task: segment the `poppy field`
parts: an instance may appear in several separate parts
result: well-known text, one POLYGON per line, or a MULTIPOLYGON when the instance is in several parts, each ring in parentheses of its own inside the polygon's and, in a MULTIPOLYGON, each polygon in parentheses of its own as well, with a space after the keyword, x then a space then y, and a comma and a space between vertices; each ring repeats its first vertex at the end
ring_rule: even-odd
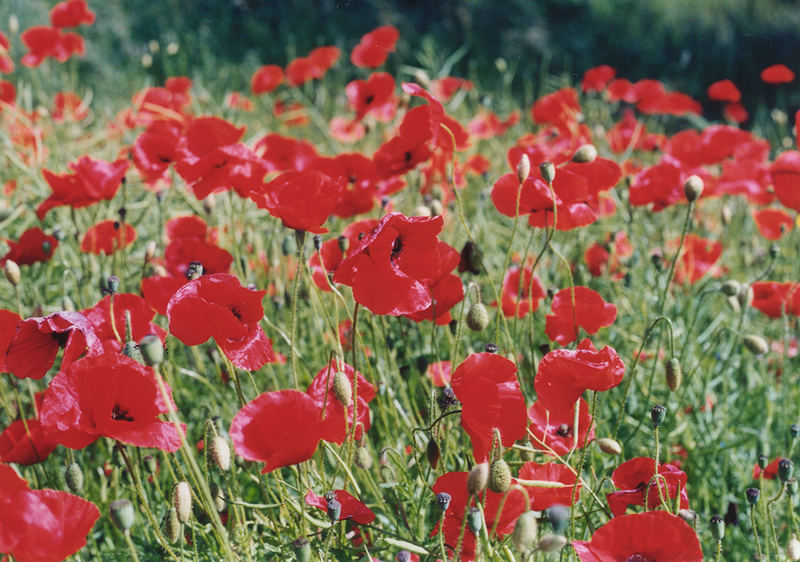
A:
MULTIPOLYGON (((162 82, 119 80, 119 99, 99 99, 77 66, 94 45, 83 37, 99 17, 86 0, 64 0, 37 14, 36 25, 0 27, 0 487, 0 551, 9 561, 108 560, 445 560, 558 560, 603 561, 800 560, 799 491, 794 471, 800 427, 800 261, 800 108, 794 107, 797 61, 777 61, 751 80, 760 83, 761 98, 748 100, 728 78, 707 83, 703 92, 683 93, 655 77, 625 77, 601 60, 588 62, 577 77, 527 75, 524 66, 498 58, 495 81, 451 75, 455 57, 436 67, 395 59, 404 36, 392 24, 315 48, 287 61, 262 60, 249 71, 249 88, 216 93, 194 76, 171 75, 162 82), (528 81, 523 97, 509 86, 516 75, 528 81)), ((141 61, 164 66, 180 48, 156 43, 141 61)))

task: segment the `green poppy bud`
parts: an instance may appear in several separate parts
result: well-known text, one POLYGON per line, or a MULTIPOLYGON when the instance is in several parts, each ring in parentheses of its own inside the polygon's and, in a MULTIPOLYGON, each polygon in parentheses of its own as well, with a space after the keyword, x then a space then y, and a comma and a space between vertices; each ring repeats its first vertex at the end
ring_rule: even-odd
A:
POLYGON ((153 334, 148 334, 141 339, 138 346, 144 363, 149 366, 158 365, 163 362, 164 356, 164 346, 160 338, 153 334))
POLYGON ((591 163, 597 158, 598 154, 597 150, 595 146, 591 144, 584 144, 575 152, 571 160, 576 163, 591 163))
POLYGON ((474 534, 478 534, 482 528, 482 520, 481 513, 479 509, 474 507, 470 507, 468 511, 467 518, 467 523, 469 528, 474 534))
POLYGON ((292 542, 291 545, 293 551, 298 561, 299 562, 309 562, 311 559, 311 549, 309 541, 305 538, 301 537, 292 542))
POLYGON ((615 440, 611 438, 602 438, 597 440, 598 446, 603 453, 610 455, 617 455, 621 454, 622 450, 621 445, 615 440))
POLYGON ((72 494, 79 494, 83 487, 84 483, 84 476, 80 467, 77 463, 73 462, 65 469, 65 480, 67 487, 72 494))
POLYGON ((489 319, 488 312, 484 304, 480 302, 476 302, 471 305, 467 315, 467 324, 470 329, 474 331, 481 331, 486 328, 489 323, 489 319))
POLYGON ((174 543, 178 541, 180 537, 181 528, 181 524, 178 518, 177 510, 174 507, 170 507, 164 516, 162 523, 164 534, 167 539, 170 543, 174 543))
POLYGON ((722 284, 720 291, 727 296, 735 296, 739 293, 740 289, 740 285, 737 281, 733 280, 729 280, 722 284))
POLYGON ((555 177, 556 171, 555 167, 553 163, 548 161, 540 163, 540 173, 545 182, 551 185, 555 177))
POLYGON ((225 439, 219 436, 215 436, 210 441, 208 445, 208 455, 213 464, 222 471, 226 471, 230 469, 231 461, 230 447, 225 439))
POLYGON ((678 358, 672 357, 665 362, 665 377, 668 388, 674 393, 680 386, 682 381, 682 368, 678 358))
POLYGON ((16 287, 21 281, 21 272, 19 266, 13 261, 9 259, 5 263, 3 269, 4 274, 9 283, 16 287))
POLYGON ((684 194, 689 202, 695 202, 701 195, 704 188, 704 182, 698 175, 692 175, 684 182, 684 194))
POLYGON ((477 495, 486 488, 489 478, 489 468, 488 463, 484 463, 476 464, 469 472, 467 480, 467 490, 470 495, 477 495))
POLYGON ((512 535, 512 541, 515 546, 520 552, 524 552, 530 549, 533 545, 536 539, 537 531, 537 520, 534 511, 527 511, 518 517, 512 535))
POLYGON ((126 533, 133 525, 135 520, 135 512, 134 507, 131 501, 126 499, 120 499, 112 502, 109 507, 111 519, 117 528, 126 533))
POLYGON ((440 450, 439 446, 434 438, 430 438, 427 444, 426 451, 426 456, 431 466, 434 470, 437 468, 440 457, 440 450))
POLYGON ((369 470, 373 464, 373 459, 367 447, 362 445, 356 448, 354 461, 356 466, 365 470, 369 470))
POLYGON ((504 459, 500 458, 491 463, 489 472, 488 487, 491 491, 498 493, 504 493, 509 489, 511 482, 511 473, 508 465, 504 459))
POLYGON ((350 380, 344 372, 340 371, 336 371, 333 377, 332 387, 333 393, 336 398, 345 408, 349 407, 352 401, 352 386, 350 380))
POLYGON ((559 551, 567 544, 567 540, 563 535, 547 534, 542 537, 537 545, 537 549, 543 552, 550 553, 559 551))
POLYGON ((760 336, 752 334, 748 334, 742 340, 745 347, 755 355, 758 356, 766 354, 769 350, 768 344, 764 338, 760 336))
POLYGON ((717 542, 722 541, 724 536, 725 528, 725 524, 723 519, 716 515, 711 518, 710 523, 710 528, 712 536, 717 542))
POLYGON ((189 484, 184 481, 176 483, 173 489, 173 507, 177 510, 178 518, 181 523, 185 523, 189 521, 192 511, 192 503, 191 490, 189 484))
POLYGON ((520 184, 526 181, 529 176, 531 169, 531 165, 529 156, 527 154, 523 154, 520 159, 517 165, 516 169, 517 179, 520 184))

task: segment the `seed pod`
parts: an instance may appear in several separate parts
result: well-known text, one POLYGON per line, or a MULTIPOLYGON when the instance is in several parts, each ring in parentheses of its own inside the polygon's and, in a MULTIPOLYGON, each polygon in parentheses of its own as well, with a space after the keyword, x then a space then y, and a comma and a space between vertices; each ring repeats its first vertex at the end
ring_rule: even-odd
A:
POLYGON ((441 492, 435 495, 435 501, 439 509, 443 512, 447 510, 450 504, 452 498, 450 494, 446 492, 441 492))
POLYGON ((553 163, 548 161, 540 163, 540 173, 545 182, 551 184, 555 177, 556 171, 555 167, 553 163))
POLYGON ((488 312, 484 304, 480 302, 474 302, 471 306, 468 312, 466 321, 469 328, 474 331, 482 331, 489 325, 489 319, 488 312))
POLYGON ((787 458, 781 458, 778 464, 778 475, 781 482, 786 483, 791 477, 793 472, 794 466, 793 462, 787 458))
POLYGON ((162 525, 163 527, 164 534, 170 543, 174 543, 178 541, 180 537, 181 524, 178 518, 177 510, 173 507, 171 507, 164 516, 162 525))
POLYGON ((342 235, 340 235, 337 239, 337 243, 340 250, 343 254, 346 253, 349 247, 349 240, 346 236, 342 235))
POLYGON ((327 514, 330 521, 334 522, 338 520, 341 513, 342 506, 340 502, 334 498, 327 501, 327 514))
POLYGON ((757 488, 748 488, 745 493, 747 501, 749 505, 754 506, 758 503, 760 495, 760 490, 757 488))
POLYGON ((143 365, 146 363, 141 352, 139 345, 132 341, 127 341, 124 345, 122 350, 122 354, 134 360, 143 365))
POLYGON ((518 517, 512 535, 512 541, 517 549, 521 552, 525 552, 531 548, 536 540, 537 530, 537 520, 534 511, 527 511, 518 517))
POLYGON ((117 528, 126 533, 133 525, 135 520, 135 511, 132 502, 126 499, 119 499, 111 503, 109 507, 111 519, 117 528))
POLYGON ((710 528, 712 536, 717 542, 722 541, 724 536, 725 528, 725 524, 723 519, 715 514, 710 520, 710 528))
POLYGON ((678 358, 672 357, 665 362, 665 375, 667 386, 673 393, 680 387, 682 380, 682 368, 678 358))
POLYGON ((482 528, 482 520, 481 513, 479 509, 474 507, 470 507, 467 516, 467 520, 468 526, 473 533, 477 535, 482 528))
POLYGON ((426 455, 427 459, 431 466, 434 470, 437 468, 440 457, 440 449, 435 439, 434 438, 430 438, 427 444, 426 451, 426 455))
POLYGON ((164 356, 164 347, 160 338, 153 334, 148 334, 141 339, 138 347, 145 364, 149 366, 158 365, 163 362, 164 356))
POLYGON ((662 405, 655 405, 651 410, 651 419, 653 426, 657 428, 664 421, 666 414, 666 408, 662 405))
POLYGON ((500 458, 491 463, 489 474, 488 487, 491 491, 498 493, 504 493, 509 489, 511 482, 511 473, 508 465, 504 459, 500 458))
POLYGON ((467 490, 470 495, 477 495, 486 488, 489 478, 489 468, 488 463, 484 463, 476 464, 469 472, 467 480, 467 490))
POLYGON ((349 407, 352 401, 352 386, 350 380, 344 372, 340 371, 336 371, 333 378, 332 387, 333 393, 336 398, 345 408, 349 407))
POLYGON ((21 281, 21 272, 19 267, 17 263, 9 259, 5 263, 3 269, 4 274, 9 283, 16 287, 21 281))
POLYGON ((191 517, 192 511, 192 503, 191 490, 189 485, 186 481, 181 481, 176 484, 173 489, 173 505, 177 512, 178 518, 181 523, 187 523, 191 517))
POLYGON ((563 535, 545 534, 540 540, 537 546, 537 549, 543 552, 550 553, 559 551, 567 544, 567 540, 563 535))
POLYGON ((611 438, 602 438, 597 440, 598 446, 603 453, 610 455, 619 455, 622 451, 621 445, 615 440, 611 438))
POLYGON ((83 487, 84 483, 84 475, 79 465, 75 461, 66 468, 65 475, 65 480, 67 487, 72 494, 79 494, 83 487))
POLYGON ((591 144, 584 144, 575 152, 571 160, 576 163, 591 163, 597 158, 598 154, 597 150, 595 146, 591 144))
POLYGON ((743 343, 745 347, 755 355, 758 356, 766 354, 769 350, 769 346, 764 338, 757 335, 751 334, 743 337, 743 343))
POLYGON ((529 176, 531 169, 531 165, 529 156, 527 154, 523 154, 520 159, 517 165, 516 169, 517 179, 520 184, 526 181, 529 176))
POLYGON ((208 447, 208 455, 213 464, 223 471, 229 470, 231 462, 230 448, 225 439, 219 436, 215 436, 210 441, 208 447))
POLYGON ((704 182, 698 175, 692 175, 684 182, 684 194, 689 202, 695 202, 701 195, 704 188, 704 182))

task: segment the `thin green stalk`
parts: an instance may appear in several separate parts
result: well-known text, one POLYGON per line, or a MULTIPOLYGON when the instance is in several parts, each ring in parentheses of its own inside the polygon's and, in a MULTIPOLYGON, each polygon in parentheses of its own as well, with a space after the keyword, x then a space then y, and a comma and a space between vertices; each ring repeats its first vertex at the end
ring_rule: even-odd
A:
POLYGON ((682 230, 679 245, 673 258, 670 265, 659 300, 659 305, 658 307, 659 315, 663 315, 666 302, 667 293, 672 280, 677 262, 680 257, 685 239, 688 232, 691 221, 692 213, 694 206, 694 201, 690 202, 689 203, 682 230))
POLYGON ((297 260, 295 276, 293 283, 290 324, 290 363, 293 380, 294 388, 300 390, 297 373, 296 360, 296 354, 295 345, 296 347, 297 302, 299 285, 302 269, 302 263, 304 259, 304 251, 305 231, 297 230, 295 232, 297 244, 297 260))

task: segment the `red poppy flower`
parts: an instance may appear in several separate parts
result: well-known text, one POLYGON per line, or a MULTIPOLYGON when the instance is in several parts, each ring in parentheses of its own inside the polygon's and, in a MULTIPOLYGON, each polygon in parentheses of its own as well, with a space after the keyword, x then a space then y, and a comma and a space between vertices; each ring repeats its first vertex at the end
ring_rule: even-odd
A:
POLYGON ((545 355, 539 363, 534 383, 538 399, 546 409, 561 410, 569 408, 586 390, 605 391, 617 386, 623 379, 625 368, 624 364, 615 350, 608 345, 598 352, 591 341, 587 338, 581 341, 576 350, 560 349, 551 351, 545 355))
POLYGON ((774 190, 781 204, 796 211, 800 212, 800 151, 787 151, 780 154, 770 168, 770 173, 773 180, 774 190))
POLYGON ((552 125, 563 131, 568 131, 574 128, 577 123, 578 117, 581 113, 581 108, 577 96, 577 92, 572 88, 565 88, 555 92, 544 96, 538 99, 534 104, 531 110, 531 117, 536 123, 552 125))
MULTIPOLYGON (((527 488, 531 502, 530 510, 542 511, 554 505, 570 506, 573 502, 573 495, 576 479, 575 474, 570 467, 560 463, 552 462, 541 464, 530 461, 523 464, 519 471, 518 480, 519 484, 526 486, 526 481, 543 481, 563 484, 563 487, 544 487, 532 486, 527 488)), ((580 497, 581 482, 578 482, 578 490, 574 497, 580 497)))
MULTIPOLYGON (((778 466, 781 460, 783 460, 782 457, 777 457, 764 468, 763 473, 763 479, 775 479, 778 475, 778 466)), ((754 480, 758 480, 762 475, 762 471, 759 465, 756 463, 753 468, 752 477, 754 480)))
POLYGON ((202 217, 195 215, 183 215, 170 218, 167 222, 165 226, 166 235, 168 240, 173 241, 180 238, 185 238, 189 237, 198 238, 214 243, 217 241, 218 235, 216 228, 210 229, 205 221, 202 217))
MULTIPOLYGON (((312 254, 308 262, 312 272, 312 279, 317 287, 324 291, 331 291, 327 277, 332 276, 345 257, 345 252, 342 251, 338 238, 324 241, 319 251, 312 254)), ((348 250, 357 247, 360 237, 366 234, 376 226, 377 221, 372 218, 350 223, 341 235, 347 240, 348 250)))
POLYGON ((800 316, 800 283, 781 283, 769 281, 759 281, 752 284, 753 296, 752 306, 768 316, 772 318, 778 318, 783 315, 784 307, 787 314, 800 316))
POLYGON ((19 378, 41 379, 53 365, 59 348, 64 348, 61 366, 61 370, 67 367, 88 349, 90 354, 100 351, 100 342, 88 320, 82 314, 64 311, 54 313, 48 316, 28 318, 19 322, 14 336, 7 350, 5 365, 10 372, 19 378))
POLYGON ((86 545, 86 537, 100 516, 100 511, 93 503, 71 494, 50 489, 30 490, 27 483, 8 465, 0 464, 0 509, 3 514, 3 525, 0 529, 0 552, 7 553, 20 562, 56 562, 68 558, 86 545))
POLYGON ((85 119, 89 114, 87 107, 79 96, 72 92, 57 92, 54 97, 54 107, 51 115, 54 121, 58 123, 68 120, 75 122, 85 119))
POLYGON ((167 269, 173 276, 184 277, 191 262, 199 262, 203 267, 204 273, 210 274, 228 272, 233 259, 231 254, 219 246, 201 238, 189 236, 182 236, 171 241, 165 249, 165 259, 167 269))
MULTIPOLYGON (((338 519, 339 521, 349 519, 361 525, 367 525, 371 523, 375 520, 375 514, 364 504, 345 490, 335 490, 331 492, 333 498, 341 504, 341 510, 338 519)), ((310 490, 305 497, 306 504, 327 511, 327 505, 328 501, 326 497, 316 495, 310 490)))
MULTIPOLYGON (((16 94, 16 88, 11 82, 3 80, 4 81, 0 81, 0 113, 2 110, 4 105, 8 105, 12 106, 15 104, 16 94)), ((2 64, 2 57, 0 57, 0 64, 2 64)))
POLYGON ((712 268, 723 252, 721 242, 706 239, 690 234, 685 238, 683 252, 675 272, 675 282, 681 284, 686 282, 693 284, 709 272, 713 276, 718 276, 720 272, 712 272, 712 268))
POLYGON ((44 461, 55 449, 59 443, 54 441, 41 425, 38 414, 41 409, 43 400, 43 391, 35 394, 36 408, 36 417, 24 420, 18 419, 12 422, 0 435, 0 462, 29 465, 44 461))
POLYGON ((318 156, 316 149, 310 142, 282 136, 271 132, 262 138, 255 144, 255 151, 259 155, 269 171, 303 170, 308 168, 309 163, 318 156))
MULTIPOLYGON (((13 72, 15 66, 11 58, 8 54, 10 47, 10 43, 7 36, 2 32, 0 32, 0 74, 7 74, 13 72)), ((0 96, 0 99, 5 100, 4 96, 0 96)))
POLYGON ((299 57, 290 62, 285 71, 286 77, 286 81, 292 86, 297 86, 301 85, 309 80, 322 78, 339 57, 340 51, 337 47, 329 46, 327 47, 320 47, 311 51, 307 57, 299 57))
MULTIPOLYGON (((630 203, 635 206, 643 206, 651 204, 653 212, 658 212, 669 206, 685 200, 683 184, 690 173, 680 167, 674 162, 663 162, 643 169, 635 178, 630 188, 630 203)), ((691 170, 692 173, 699 170, 691 170)))
POLYGON ((354 397, 357 391, 358 411, 358 421, 364 426, 356 431, 355 439, 360 439, 363 431, 370 430, 370 412, 368 404, 376 395, 375 387, 366 380, 360 372, 354 379, 353 367, 347 364, 338 365, 333 360, 329 365, 322 368, 311 382, 306 392, 313 398, 319 407, 319 430, 321 439, 340 444, 344 442, 347 433, 354 422, 353 418, 354 406, 351 402, 347 409, 347 419, 345 419, 344 407, 335 396, 333 389, 333 377, 337 370, 344 372, 350 382, 354 397))
POLYGON ((577 433, 574 426, 575 420, 575 403, 565 410, 547 410, 540 401, 536 401, 527 411, 528 419, 530 423, 529 429, 533 436, 531 440, 534 447, 549 455, 551 450, 558 455, 564 455, 576 448, 581 448, 594 439, 593 421, 586 401, 581 397, 580 400, 578 424, 577 433))
POLYGON ((453 391, 462 404, 461 425, 471 437, 475 462, 485 462, 491 449, 495 429, 499 430, 503 446, 511 446, 515 441, 524 437, 526 432, 526 420, 525 401, 520 389, 516 374, 517 369, 513 362, 500 355, 489 353, 472 353, 456 368, 451 380, 453 391))
POLYGON ((520 115, 518 111, 512 112, 506 120, 502 120, 494 113, 487 111, 481 113, 468 123, 467 128, 470 135, 473 139, 487 139, 497 137, 503 135, 508 129, 519 121, 520 115))
POLYGON ((386 60, 389 53, 394 51, 396 43, 399 37, 399 31, 394 26, 386 25, 377 28, 363 36, 358 44, 351 53, 350 60, 355 66, 365 68, 375 68, 381 66, 386 60))
POLYGON ((740 103, 726 103, 723 109, 723 116, 728 120, 740 124, 747 122, 749 118, 749 114, 744 106, 740 103))
POLYGON ((85 0, 65 0, 55 5, 50 12, 50 17, 51 23, 54 27, 61 28, 76 27, 82 24, 91 25, 95 22, 95 13, 89 9, 85 0))
POLYGON ((430 109, 426 106, 421 106, 408 111, 405 115, 398 131, 398 135, 382 144, 372 157, 380 176, 384 178, 401 175, 413 169, 419 164, 429 159, 432 152, 429 142, 432 138, 430 126, 430 109))
POLYGON ((73 54, 82 55, 86 52, 83 37, 73 32, 63 33, 59 27, 35 26, 28 29, 21 34, 20 38, 29 51, 22 57, 21 62, 26 67, 37 67, 47 58, 52 57, 61 63, 66 62, 73 54))
POLYGON ((132 225, 112 220, 104 220, 90 227, 87 231, 82 240, 80 248, 82 252, 90 253, 98 255, 101 254, 110 255, 117 251, 122 249, 133 243, 137 236, 136 231, 132 225))
POLYGON ((690 113, 698 115, 702 113, 702 108, 701 104, 689 96, 679 92, 665 92, 655 96, 649 96, 639 100, 636 107, 642 112, 648 114, 666 114, 678 116, 684 115, 690 113))
POLYGON ((710 99, 717 101, 725 101, 735 103, 740 101, 741 97, 741 93, 734 83, 731 80, 725 79, 713 83, 708 88, 707 92, 710 99))
POLYGON ((337 202, 333 210, 334 215, 345 218, 370 211, 375 205, 376 200, 382 195, 379 185, 379 178, 374 163, 361 153, 342 153, 333 158, 319 157, 310 162, 309 168, 319 171, 329 176, 344 186, 337 202))
POLYGON ((240 197, 247 197, 250 191, 258 187, 267 171, 256 154, 238 141, 244 133, 244 128, 237 128, 225 120, 215 117, 201 117, 192 121, 176 148, 177 160, 175 164, 175 170, 189 185, 198 199, 203 199, 213 192, 223 191, 233 188, 240 197))
POLYGON ((393 76, 386 72, 374 73, 366 80, 355 80, 346 85, 346 93, 351 107, 356 113, 355 119, 360 120, 369 113, 382 121, 388 121, 393 118, 398 100, 394 94, 395 82, 393 76))
POLYGON ((445 103, 459 90, 463 90, 467 91, 472 90, 474 85, 471 81, 461 78, 448 76, 443 78, 432 80, 430 86, 431 93, 441 102, 445 103))
POLYGON ((437 238, 443 224, 442 217, 407 217, 399 213, 393 213, 385 216, 370 233, 363 237, 356 246, 349 251, 348 256, 339 266, 333 280, 352 287, 355 300, 377 314, 404 315, 424 310, 431 306, 432 299, 425 281, 436 277, 439 269, 440 249, 437 238))
POLYGON ((81 311, 91 325, 105 352, 120 352, 126 335, 126 316, 130 312, 132 335, 132 340, 138 343, 145 335, 156 334, 164 341, 166 333, 163 329, 152 323, 155 312, 140 295, 121 293, 113 296, 113 308, 114 320, 113 325, 111 319, 112 297, 107 295, 91 308, 81 311))
POLYGON ((551 306, 551 314, 546 316, 546 322, 545 331, 549 339, 565 346, 576 339, 578 328, 582 328, 590 335, 595 334, 600 328, 610 326, 616 320, 617 308, 612 304, 606 303, 600 294, 586 287, 576 286, 574 290, 574 308, 572 290, 568 288, 560 290, 553 298, 551 306))
POLYGON ((778 240, 793 227, 794 221, 789 214, 782 210, 771 208, 757 210, 753 212, 753 218, 761 235, 770 240, 778 240))
POLYGON ((607 65, 599 65, 601 66, 594 67, 586 71, 581 82, 581 89, 585 92, 595 91, 599 92, 605 89, 608 84, 616 75, 616 69, 607 65))
POLYGON ((366 133, 366 129, 364 125, 358 121, 340 116, 332 118, 329 123, 330 135, 339 142, 346 144, 351 144, 356 142, 364 137, 366 133))
POLYGON ((464 294, 464 289, 460 278, 456 275, 451 273, 458 265, 460 261, 460 253, 448 244, 438 240, 438 258, 437 269, 430 278, 425 281, 431 298, 431 306, 425 309, 404 316, 419 323, 425 320, 433 321, 439 325, 448 324, 452 319, 449 311, 458 303, 462 301, 464 294))
POLYGON ((695 531, 681 518, 662 511, 617 516, 595 531, 590 541, 573 541, 572 544, 581 562, 601 562, 635 560, 670 560, 684 562, 702 562, 703 554, 695 531))
POLYGON ((280 390, 261 394, 242 408, 234 417, 229 431, 236 453, 245 459, 267 463, 262 471, 266 473, 282 467, 300 463, 312 457, 322 436, 319 424, 319 406, 309 394, 294 390, 280 390))
MULTIPOLYGON (((458 542, 467 507, 474 505, 474 498, 468 497, 467 486, 467 472, 450 472, 439 477, 433 485, 434 494, 447 493, 452 497, 444 516, 443 529, 437 527, 432 534, 443 532, 445 544, 454 552, 458 542)), ((486 490, 482 501, 487 530, 491 533, 492 529, 496 529, 495 533, 500 536, 506 536, 512 532, 519 516, 528 509, 525 494, 513 487, 506 495, 486 490)), ((464 533, 460 560, 470 561, 475 559, 476 536, 467 526, 464 533)), ((491 534, 490 539, 495 537, 491 534)))
POLYGON ((503 313, 506 317, 517 317, 521 318, 537 310, 541 300, 546 295, 537 276, 532 278, 532 271, 530 267, 525 267, 522 271, 518 265, 514 265, 507 270, 504 276, 501 297, 501 306, 503 313))
POLYGON ((793 81, 795 77, 795 73, 786 66, 782 64, 776 64, 763 69, 760 75, 761 80, 767 83, 772 84, 788 83, 793 81))
POLYGON ((285 172, 270 182, 251 192, 249 196, 259 208, 266 209, 275 217, 281 219, 285 227, 316 233, 324 233, 328 231, 322 225, 332 213, 343 188, 342 182, 318 171, 308 171, 299 172, 285 172))
POLYGON ((288 127, 301 127, 310 124, 310 118, 305 110, 305 106, 299 102, 285 103, 281 101, 276 101, 271 112, 275 117, 279 118, 282 124, 288 127))
POLYGON ((140 134, 132 146, 131 155, 135 166, 145 181, 149 183, 153 183, 159 180, 167 180, 168 166, 177 159, 176 148, 182 134, 182 125, 174 121, 158 120, 148 125, 147 129, 140 134))
POLYGON ((129 166, 129 162, 123 158, 110 163, 102 160, 95 160, 87 156, 82 156, 75 162, 68 164, 73 173, 57 175, 45 168, 42 172, 53 193, 37 207, 36 213, 40 220, 43 220, 48 211, 55 207, 66 205, 76 208, 86 207, 103 200, 109 200, 113 198, 119 188, 129 166))
POLYGON ((10 370, 5 365, 5 359, 8 348, 15 336, 17 327, 22 318, 19 315, 9 310, 0 309, 0 372, 9 372, 10 370))
POLYGON ((133 113, 132 117, 133 125, 149 125, 156 121, 167 119, 174 122, 190 121, 190 117, 184 113, 184 109, 192 101, 188 91, 192 81, 184 77, 173 77, 166 80, 167 87, 153 87, 147 88, 135 94, 132 99, 133 113))
POLYGON ((235 366, 252 371, 276 359, 269 341, 259 323, 264 314, 261 302, 267 291, 255 291, 243 287, 235 276, 221 273, 202 276, 183 285, 172 297, 167 308, 170 333, 187 345, 200 345, 212 337, 235 366))
POLYGON ((435 387, 441 387, 450 386, 451 382, 451 362, 445 360, 431 363, 427 366, 425 375, 432 383, 435 387))
POLYGON ((610 233, 606 235, 606 240, 604 244, 596 243, 589 247, 584 254, 584 259, 592 276, 601 276, 606 270, 616 280, 621 279, 624 275, 621 269, 621 265, 620 260, 631 256, 633 251, 626 234, 622 231, 614 233, 610 233))
POLYGON ((655 460, 648 457, 637 457, 621 464, 612 474, 612 481, 619 490, 606 495, 611 511, 615 517, 623 515, 629 506, 646 506, 651 511, 662 504, 661 497, 666 501, 676 498, 680 489, 680 509, 689 509, 689 502, 686 490, 687 475, 671 464, 661 464, 659 468, 658 486, 654 477, 655 460))
POLYGON ((251 79, 251 90, 254 95, 259 95, 271 92, 277 88, 284 80, 284 73, 282 67, 275 65, 266 65, 259 68, 253 75, 251 79))
POLYGON ((48 261, 52 256, 59 243, 54 236, 45 234, 41 228, 37 227, 31 227, 24 232, 17 241, 5 239, 6 244, 9 246, 9 250, 0 260, 0 268, 4 265, 7 260, 13 261, 19 265, 30 265, 34 263, 48 261))

